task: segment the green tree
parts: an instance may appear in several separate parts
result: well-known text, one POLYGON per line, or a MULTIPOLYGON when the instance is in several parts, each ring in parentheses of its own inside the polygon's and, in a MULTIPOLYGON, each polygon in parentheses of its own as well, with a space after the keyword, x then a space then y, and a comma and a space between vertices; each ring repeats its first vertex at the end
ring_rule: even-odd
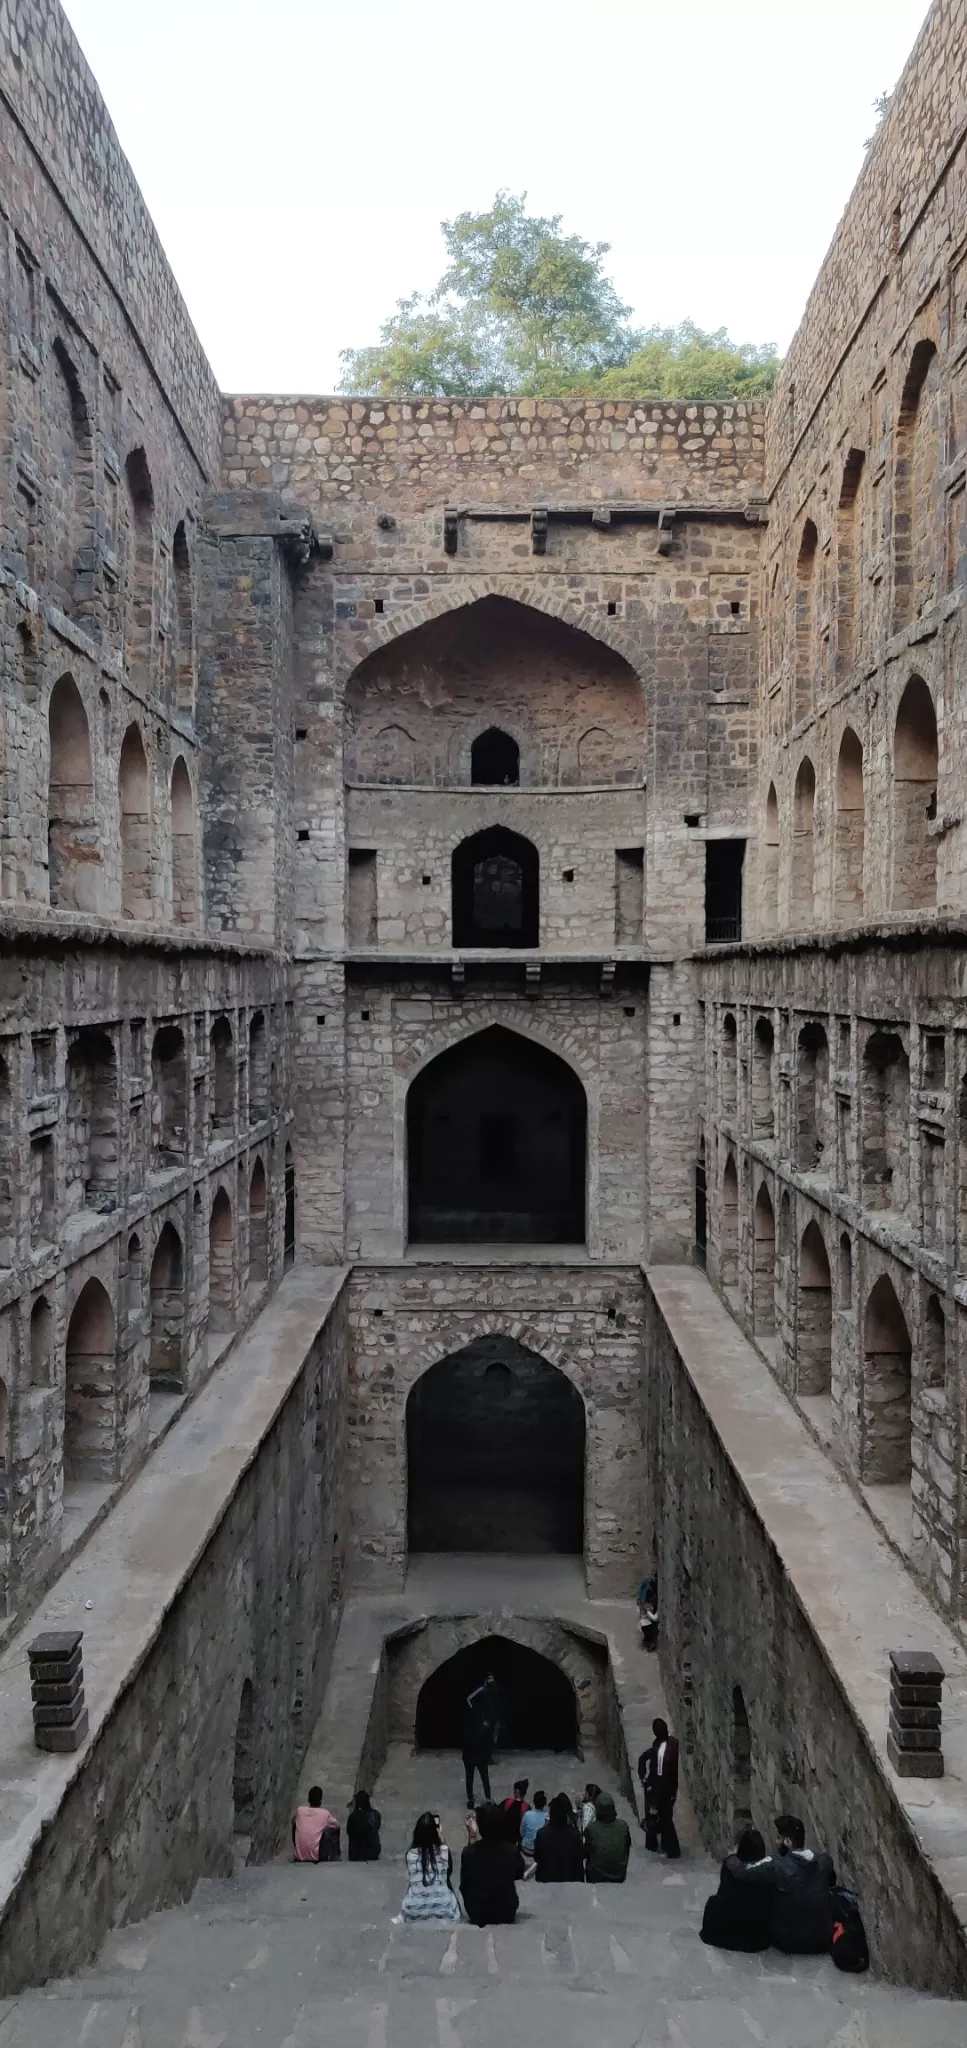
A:
POLYGON ((688 320, 676 328, 654 328, 643 334, 625 362, 602 373, 593 387, 600 395, 614 398, 716 401, 761 396, 772 390, 781 365, 774 345, 732 344, 724 328, 707 333, 688 320))

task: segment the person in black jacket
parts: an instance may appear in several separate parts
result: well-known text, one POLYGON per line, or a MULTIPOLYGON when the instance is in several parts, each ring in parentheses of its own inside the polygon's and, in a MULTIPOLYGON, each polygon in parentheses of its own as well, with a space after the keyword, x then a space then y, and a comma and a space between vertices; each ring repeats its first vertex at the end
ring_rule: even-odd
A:
POLYGON ((378 1860, 381 1853, 381 1814, 372 1805, 369 1793, 363 1789, 356 1793, 347 1821, 346 1831, 349 1861, 368 1860, 378 1860))
POLYGON ((534 1839, 534 1873, 537 1881, 546 1883, 569 1882, 584 1882, 585 1851, 583 1838, 576 1824, 571 1802, 566 1794, 560 1793, 551 1800, 546 1823, 534 1839))
POLYGON ((813 1852, 805 1847, 805 1830, 802 1822, 792 1815, 780 1815, 775 1822, 778 1852, 774 1859, 776 1883, 772 1938, 775 1946, 787 1954, 826 1954, 830 1949, 834 1913, 829 1893, 836 1882, 832 1858, 825 1852, 813 1852))
POLYGON ((515 1883, 524 1876, 525 1864, 519 1845, 509 1841, 503 1831, 501 1811, 489 1803, 478 1808, 476 1816, 479 1839, 468 1844, 461 1856, 460 1888, 469 1921, 480 1927, 495 1924, 513 1924, 520 1904, 515 1883))
POLYGON ((773 1914, 776 1896, 776 1880, 773 1859, 767 1855, 763 1838, 757 1830, 747 1828, 740 1836, 734 1850, 727 1855, 721 1867, 718 1891, 706 1903, 700 1937, 707 1945, 749 1953, 761 1952, 771 1945, 773 1914))
POLYGON ((679 1746, 677 1738, 670 1735, 667 1722, 660 1717, 653 1721, 653 1743, 641 1755, 638 1762, 638 1774, 643 1786, 645 1845, 649 1851, 663 1850, 670 1860, 680 1857, 681 1851, 674 1820, 674 1807, 678 1792, 679 1746))

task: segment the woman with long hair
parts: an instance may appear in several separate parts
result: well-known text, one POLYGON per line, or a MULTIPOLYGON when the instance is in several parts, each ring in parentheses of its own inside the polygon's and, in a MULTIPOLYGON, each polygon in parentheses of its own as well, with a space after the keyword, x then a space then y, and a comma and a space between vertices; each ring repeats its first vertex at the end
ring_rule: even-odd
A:
POLYGON ((419 1816, 415 1825, 411 1845, 406 1853, 407 1889, 400 1908, 401 1917, 407 1921, 437 1920, 455 1922, 461 1920, 459 1903, 449 1884, 451 1858, 437 1817, 427 1810, 419 1816))

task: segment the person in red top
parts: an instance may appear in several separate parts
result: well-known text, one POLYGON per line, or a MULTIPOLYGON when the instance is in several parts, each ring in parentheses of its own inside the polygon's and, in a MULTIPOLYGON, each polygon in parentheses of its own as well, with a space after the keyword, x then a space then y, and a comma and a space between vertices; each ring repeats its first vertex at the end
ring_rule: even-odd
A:
POLYGON ((314 1786, 308 1791, 308 1803, 297 1808, 292 1820, 292 1836, 295 1860, 301 1862, 318 1862, 323 1831, 329 1827, 339 1828, 336 1818, 324 1805, 322 1788, 314 1786))
POLYGON ((520 1827, 523 1816, 530 1810, 526 1795, 529 1785, 529 1779, 514 1781, 513 1794, 502 1802, 502 1832, 506 1839, 519 1843, 520 1827))

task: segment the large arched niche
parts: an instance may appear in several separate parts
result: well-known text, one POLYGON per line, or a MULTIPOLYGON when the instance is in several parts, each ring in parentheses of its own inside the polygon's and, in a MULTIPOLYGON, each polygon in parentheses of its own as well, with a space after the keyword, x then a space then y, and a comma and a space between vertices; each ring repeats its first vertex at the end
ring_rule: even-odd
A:
POLYGON ((583 1399, 565 1373, 512 1337, 483 1335, 433 1364, 411 1387, 406 1410, 408 1551, 538 1554, 581 1554, 584 1549, 586 1422, 583 1399))
POLYGON ((622 786, 640 786, 644 767, 644 701, 641 679, 629 661, 607 641, 541 609, 506 596, 487 594, 405 631, 367 654, 347 682, 345 769, 348 782, 471 786, 473 744, 492 727, 512 730, 520 746, 519 781, 525 788, 606 780, 622 786), (589 733, 599 740, 593 775, 588 772, 589 733), (602 746, 608 774, 599 766, 602 746))
POLYGON ((574 1753, 579 1746, 578 1711, 574 1685, 557 1661, 529 1646, 499 1634, 487 1634, 457 1650, 425 1678, 416 1701, 414 1736, 416 1749, 459 1749, 462 1744, 468 1695, 492 1673, 499 1689, 501 1710, 497 1747, 509 1751, 553 1751, 574 1753))
POLYGON ((556 1054, 504 1026, 490 1026, 442 1052, 419 1072, 409 1088, 406 1108, 407 1232, 410 1243, 585 1243, 586 1230, 587 1097, 575 1070, 556 1054))

